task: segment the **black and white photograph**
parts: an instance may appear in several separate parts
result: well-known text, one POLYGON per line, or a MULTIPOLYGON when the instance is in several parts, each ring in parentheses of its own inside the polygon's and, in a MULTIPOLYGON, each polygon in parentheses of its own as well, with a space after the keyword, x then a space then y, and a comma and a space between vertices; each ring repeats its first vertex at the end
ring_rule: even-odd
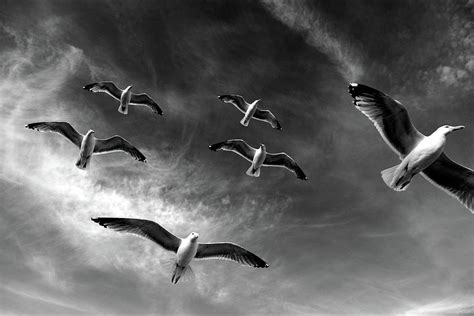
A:
POLYGON ((0 0, 0 315, 473 315, 474 311, 474 0, 0 0))

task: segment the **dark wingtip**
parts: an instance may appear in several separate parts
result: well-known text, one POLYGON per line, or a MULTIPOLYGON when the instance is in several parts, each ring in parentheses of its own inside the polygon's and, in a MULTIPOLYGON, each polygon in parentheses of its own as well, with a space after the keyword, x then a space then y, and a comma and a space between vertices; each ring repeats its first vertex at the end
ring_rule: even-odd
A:
POLYGON ((99 218, 97 217, 95 218, 91 217, 91 220, 94 222, 99 223, 99 218))
POLYGON ((213 151, 217 151, 215 146, 216 144, 212 145, 210 145, 208 146, 209 150, 213 151))

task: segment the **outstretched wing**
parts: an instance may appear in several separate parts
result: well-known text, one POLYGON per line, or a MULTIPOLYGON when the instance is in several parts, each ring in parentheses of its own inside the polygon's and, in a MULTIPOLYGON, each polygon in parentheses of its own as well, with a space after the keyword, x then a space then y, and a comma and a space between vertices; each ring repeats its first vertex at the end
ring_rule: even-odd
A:
POLYGON ((49 131, 58 133, 62 135, 71 141, 75 145, 80 148, 83 137, 83 135, 79 134, 69 123, 65 122, 39 122, 37 123, 33 123, 25 125, 26 128, 35 130, 40 131, 49 131))
POLYGON ((91 220, 106 228, 109 228, 121 232, 126 232, 136 234, 149 239, 161 246, 166 250, 176 252, 181 242, 181 239, 177 237, 155 222, 148 220, 128 218, 97 217, 99 218, 91 218, 91 220))
POLYGON ((263 110, 257 109, 253 116, 255 119, 267 122, 268 123, 275 129, 282 130, 282 128, 280 124, 276 118, 271 111, 267 110, 263 110))
POLYGON ((239 95, 222 95, 217 97, 222 101, 226 103, 230 103, 234 105, 234 106, 242 112, 245 113, 248 109, 248 105, 245 101, 243 97, 239 95))
POLYGON ((411 122, 406 109, 402 104, 384 93, 370 87, 361 84, 351 83, 349 87, 349 92, 354 99, 354 103, 357 109, 367 116, 372 121, 384 140, 393 150, 399 154, 401 158, 407 155, 425 136, 416 129, 411 122))
POLYGON ((130 103, 134 105, 141 105, 149 107, 154 113, 161 115, 163 115, 163 111, 162 110, 154 100, 149 97, 146 93, 141 93, 143 94, 132 94, 131 97, 130 103))
POLYGON ((116 151, 122 151, 130 154, 135 160, 146 162, 146 158, 137 148, 132 145, 126 140, 117 135, 107 139, 97 139, 94 149, 94 153, 97 154, 106 153, 116 151))
POLYGON ((295 173, 298 179, 307 180, 308 178, 303 171, 292 158, 285 153, 277 153, 273 154, 271 153, 267 153, 264 161, 262 165, 269 167, 282 167, 287 169, 295 173))
POLYGON ((438 157, 436 161, 427 168, 423 170, 422 174, 426 179, 455 197, 467 208, 474 214, 474 171, 456 163, 451 160, 443 153, 438 157))
POLYGON ((101 92, 106 93, 114 98, 118 100, 120 100, 122 92, 122 90, 117 87, 113 82, 109 81, 102 81, 95 83, 89 84, 83 87, 83 89, 91 91, 95 93, 96 92, 101 92))
POLYGON ((247 144, 246 142, 241 139, 233 139, 214 144, 209 146, 209 149, 213 151, 217 151, 221 150, 234 152, 235 153, 250 161, 252 161, 255 155, 256 149, 247 144))
POLYGON ((198 246, 197 252, 194 258, 203 259, 219 259, 235 261, 236 262, 258 268, 266 268, 270 266, 262 259, 256 255, 238 245, 231 243, 207 243, 201 244, 201 242, 198 246))

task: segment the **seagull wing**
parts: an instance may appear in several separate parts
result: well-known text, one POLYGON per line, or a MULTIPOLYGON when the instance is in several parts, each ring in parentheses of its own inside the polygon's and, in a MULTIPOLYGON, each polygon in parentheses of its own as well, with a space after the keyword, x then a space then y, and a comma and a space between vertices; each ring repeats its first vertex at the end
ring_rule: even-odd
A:
POLYGON ((163 115, 163 111, 162 110, 154 100, 149 97, 146 93, 141 93, 143 94, 132 94, 131 97, 130 103, 134 105, 141 105, 149 107, 154 113, 161 115, 163 115))
POLYGON ((241 263, 242 264, 247 265, 258 268, 266 268, 270 266, 262 259, 256 255, 238 245, 231 243, 199 243, 197 251, 195 258, 202 259, 216 259, 229 260, 241 263))
POLYGON ((247 109, 248 109, 248 105, 245 101, 243 97, 239 95, 222 95, 217 97, 224 102, 233 104, 236 108, 240 110, 241 112, 246 113, 247 109))
POLYGON ((217 151, 221 150, 234 152, 235 153, 250 161, 252 161, 255 155, 256 149, 247 144, 246 142, 241 139, 233 139, 214 144, 209 146, 209 149, 213 151, 217 151))
POLYGON ((451 160, 443 153, 428 167, 422 171, 422 175, 428 180, 437 186, 454 196, 466 207, 472 212, 474 213, 474 171, 456 163, 451 160))
POLYGON ((406 109, 401 103, 393 99, 389 96, 377 90, 367 86, 355 83, 351 83, 349 87, 349 92, 354 99, 354 103, 357 109, 367 116, 374 124, 384 140, 393 150, 399 154, 402 158, 408 154, 425 136, 416 129, 411 122, 406 109))
POLYGON ((116 151, 122 151, 130 154, 135 160, 146 162, 146 158, 137 148, 132 145, 126 140, 120 136, 116 135, 107 139, 97 139, 94 149, 94 153, 97 154, 106 153, 116 151))
POLYGON ((71 141, 75 145, 80 148, 82 143, 83 135, 79 134, 69 123, 65 122, 39 122, 37 123, 33 123, 25 125, 26 128, 35 130, 40 131, 49 131, 58 133, 62 135, 71 141))
POLYGON ((281 130, 282 128, 280 124, 276 118, 273 114, 273 113, 268 110, 263 110, 257 109, 253 116, 253 118, 259 120, 264 121, 268 123, 275 129, 281 130))
POLYGON ((269 167, 282 167, 287 169, 295 173, 298 179, 307 180, 308 178, 303 171, 292 158, 285 153, 278 153, 274 154, 270 153, 267 153, 264 161, 262 165, 269 167))
POLYGON ((117 87, 113 82, 109 81, 102 81, 95 83, 89 84, 83 87, 83 89, 91 91, 95 93, 96 92, 101 92, 106 93, 114 98, 118 100, 120 100, 122 92, 122 90, 117 87))
POLYGON ((181 239, 177 237, 155 222, 141 219, 125 218, 100 217, 96 218, 91 218, 91 220, 106 228, 114 229, 115 231, 132 233, 144 237, 153 241, 165 249, 169 251, 177 252, 181 242, 181 239))

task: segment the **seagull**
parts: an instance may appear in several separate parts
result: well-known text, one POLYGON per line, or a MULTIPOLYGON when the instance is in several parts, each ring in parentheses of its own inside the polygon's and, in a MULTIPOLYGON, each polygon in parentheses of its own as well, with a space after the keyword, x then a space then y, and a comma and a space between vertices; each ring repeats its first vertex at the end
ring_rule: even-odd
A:
POLYGON ((122 137, 117 135, 106 139, 99 139, 95 137, 95 133, 93 130, 89 130, 86 135, 82 135, 75 130, 68 122, 39 122, 25 125, 25 128, 44 132, 49 131, 59 133, 68 139, 80 149, 80 155, 75 165, 80 169, 87 169, 93 154, 102 154, 117 151, 122 151, 128 153, 135 159, 139 161, 146 162, 146 157, 135 147, 122 137))
POLYGON ((119 112, 125 115, 129 114, 128 113, 128 105, 140 105, 149 107, 155 114, 163 115, 163 112, 156 102, 149 97, 146 93, 139 94, 135 94, 131 93, 132 85, 128 86, 123 90, 119 89, 113 82, 109 81, 103 81, 95 83, 89 84, 82 88, 93 92, 102 92, 106 93, 114 98, 119 101, 120 101, 120 105, 118 109, 119 112))
POLYGON ((255 177, 260 177, 260 169, 262 166, 269 167, 283 167, 295 173, 298 179, 307 180, 308 178, 292 158, 285 153, 268 153, 264 144, 261 144, 258 149, 254 148, 249 145, 242 139, 233 139, 214 144, 209 146, 209 149, 213 151, 217 151, 221 150, 234 152, 252 163, 246 174, 255 177))
POLYGON ((402 104, 384 93, 370 87, 352 82, 349 86, 349 92, 354 99, 355 106, 372 121, 384 140, 399 156, 402 161, 400 164, 382 171, 382 178, 389 187, 397 191, 402 191, 406 189, 415 175, 420 173, 429 181, 458 199, 467 208, 474 213, 474 171, 454 162, 443 153, 447 135, 454 131, 461 130, 465 126, 456 126, 444 125, 440 127, 429 136, 425 136, 416 129, 411 122, 406 109, 402 104))
POLYGON ((258 120, 268 122, 274 129, 283 130, 280 124, 274 115, 268 110, 262 110, 257 107, 257 103, 261 100, 259 98, 252 103, 247 103, 242 96, 238 95, 222 95, 217 97, 225 103, 230 103, 232 104, 243 113, 245 114, 240 123, 244 126, 248 126, 249 122, 252 118, 258 120))
POLYGON ((179 238, 168 231, 156 222, 142 219, 126 218, 99 217, 97 218, 91 218, 91 220, 106 228, 109 228, 116 231, 132 233, 149 239, 165 249, 176 254, 171 259, 173 270, 171 282, 175 284, 188 272, 192 275, 193 273, 190 264, 193 259, 216 259, 229 260, 253 267, 258 268, 268 268, 269 266, 265 261, 249 251, 236 244, 226 242, 216 243, 202 243, 198 242, 199 234, 192 231, 186 238, 179 238))

